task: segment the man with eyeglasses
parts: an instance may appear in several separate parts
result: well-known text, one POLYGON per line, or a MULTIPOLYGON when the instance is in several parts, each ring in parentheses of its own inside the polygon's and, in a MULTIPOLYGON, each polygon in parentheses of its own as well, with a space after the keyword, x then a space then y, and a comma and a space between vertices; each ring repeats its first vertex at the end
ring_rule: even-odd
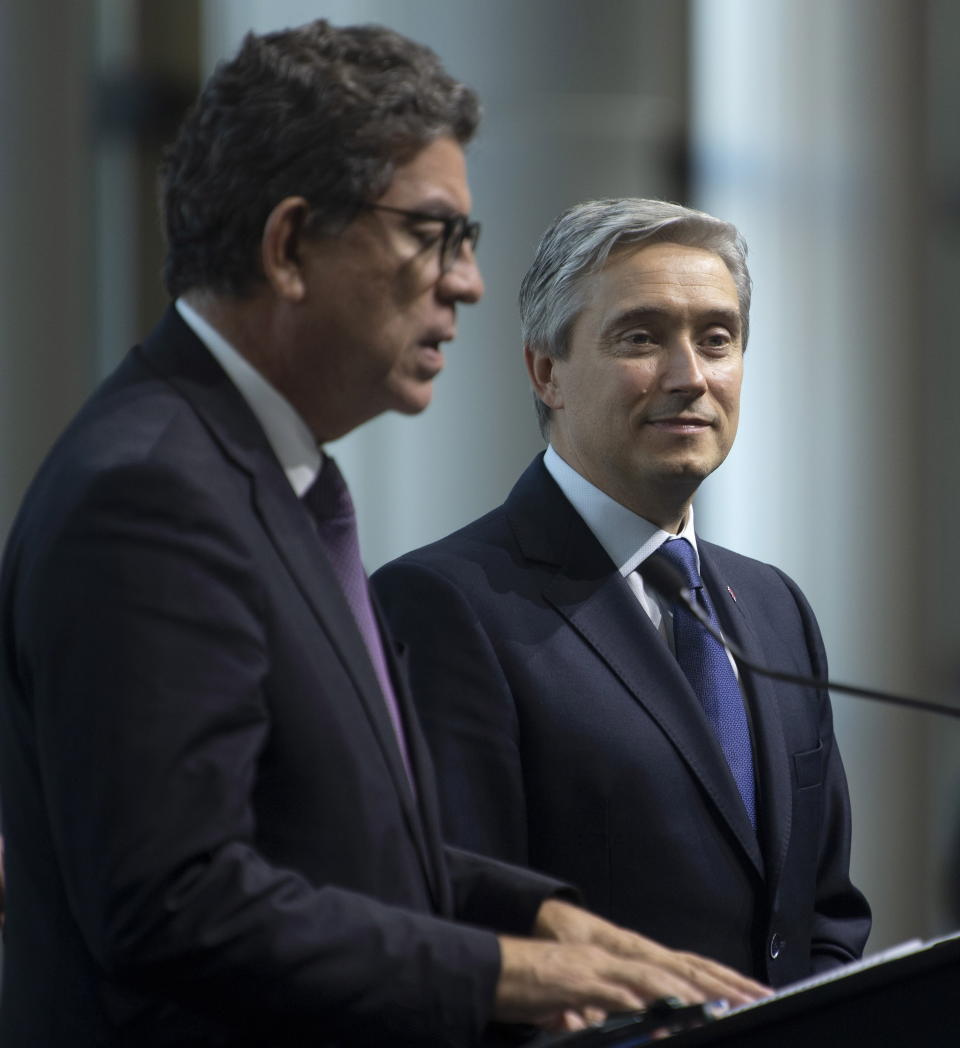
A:
POLYGON ((4 632, 0 670, 0 762, 8 870, 8 913, 0 1038, 5 1048, 101 1045, 472 1045, 512 1022, 564 1028, 659 997, 750 999, 764 990, 715 963, 663 948, 576 908, 572 890, 551 879, 441 845, 437 796, 420 731, 360 566, 349 494, 323 445, 388 409, 414 414, 427 406, 460 305, 482 296, 463 150, 477 123, 476 97, 444 72, 432 52, 381 27, 334 28, 321 20, 296 30, 246 38, 236 58, 216 70, 163 162, 162 199, 169 249, 165 278, 174 303, 152 333, 96 392, 56 445, 27 496, 6 548, 0 596, 4 632))

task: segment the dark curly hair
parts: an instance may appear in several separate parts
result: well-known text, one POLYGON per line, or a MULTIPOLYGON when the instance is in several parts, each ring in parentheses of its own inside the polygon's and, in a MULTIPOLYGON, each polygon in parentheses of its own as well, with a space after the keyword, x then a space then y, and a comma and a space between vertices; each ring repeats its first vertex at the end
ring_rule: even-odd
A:
POLYGON ((386 28, 374 24, 337 28, 319 19, 302 27, 261 35, 248 32, 235 59, 219 64, 185 119, 160 168, 160 201, 167 242, 164 281, 172 297, 196 287, 243 298, 263 276, 259 259, 260 238, 269 213, 281 199, 299 194, 312 208, 306 230, 311 235, 335 234, 351 220, 361 203, 377 199, 388 187, 396 167, 439 136, 450 136, 463 145, 473 137, 479 118, 478 99, 472 90, 448 76, 434 51, 386 28))

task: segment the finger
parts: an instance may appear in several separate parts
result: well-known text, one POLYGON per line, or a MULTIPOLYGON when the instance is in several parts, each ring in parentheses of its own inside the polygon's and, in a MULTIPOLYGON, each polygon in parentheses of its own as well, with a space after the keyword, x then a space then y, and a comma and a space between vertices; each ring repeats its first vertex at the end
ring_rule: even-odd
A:
POLYGON ((732 1005, 743 1004, 769 995, 773 992, 767 987, 731 969, 695 955, 679 954, 679 965, 678 972, 684 979, 700 988, 709 997, 727 999, 732 1005))
POLYGON ((586 1021, 589 1026, 598 1026, 605 1022, 607 1017, 607 1013, 601 1009, 589 1006, 584 1009, 583 1014, 586 1021))
POLYGON ((584 986, 582 992, 578 994, 578 1010, 592 1009, 601 1013, 635 1011, 645 1009, 647 1001, 653 998, 645 992, 645 987, 632 980, 625 979, 622 973, 614 972, 603 982, 598 981, 589 986, 584 986))
POLYGON ((709 998, 724 998, 735 1004, 742 1004, 771 995, 772 991, 762 984, 720 963, 693 953, 671 950, 636 934, 621 939, 618 944, 621 950, 628 946, 630 939, 634 940, 633 945, 640 959, 661 968, 667 969, 697 988, 709 998))
POLYGON ((668 970, 658 965, 624 959, 619 961, 610 973, 610 977, 629 987, 642 1002, 641 1007, 645 1007, 658 998, 676 997, 682 1004, 701 1003, 707 999, 703 989, 677 972, 668 970))
POLYGON ((560 1030, 563 1032, 574 1032, 583 1030, 587 1028, 588 1024, 585 1016, 579 1012, 571 1009, 566 1009, 562 1014, 560 1024, 560 1030))

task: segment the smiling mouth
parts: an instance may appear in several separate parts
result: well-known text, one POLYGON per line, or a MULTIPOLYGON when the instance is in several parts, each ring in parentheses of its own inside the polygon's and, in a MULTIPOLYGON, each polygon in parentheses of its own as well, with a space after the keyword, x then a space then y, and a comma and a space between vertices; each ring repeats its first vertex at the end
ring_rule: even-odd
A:
POLYGON ((681 432, 694 432, 709 428, 714 424, 709 420, 698 417, 675 416, 677 417, 656 418, 648 420, 647 424, 658 428, 681 432))

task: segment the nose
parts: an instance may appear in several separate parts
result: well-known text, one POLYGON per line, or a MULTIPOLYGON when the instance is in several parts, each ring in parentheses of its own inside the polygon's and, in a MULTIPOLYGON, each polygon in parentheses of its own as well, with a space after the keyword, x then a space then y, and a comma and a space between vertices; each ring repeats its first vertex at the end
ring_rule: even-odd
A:
POLYGON ((661 383, 664 391, 699 396, 708 389, 706 378, 702 366, 702 361, 692 340, 686 337, 678 337, 668 348, 662 371, 661 383))
POLYGON ((484 282, 472 246, 466 241, 461 247, 450 269, 441 275, 438 285, 439 294, 447 301, 471 304, 478 302, 484 293, 484 282))

